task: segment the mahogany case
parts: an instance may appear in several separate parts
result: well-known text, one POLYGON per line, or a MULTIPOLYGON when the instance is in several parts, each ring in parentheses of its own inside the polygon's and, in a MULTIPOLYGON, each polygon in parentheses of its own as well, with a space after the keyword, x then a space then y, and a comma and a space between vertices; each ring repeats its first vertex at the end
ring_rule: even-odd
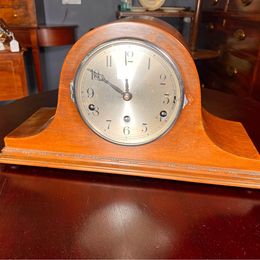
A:
POLYGON ((89 171, 131 175, 224 185, 246 187, 260 188, 260 156, 243 127, 240 123, 218 118, 203 110, 201 106, 200 85, 197 69, 182 37, 173 27, 157 19, 131 18, 108 24, 95 29, 86 34, 77 41, 68 54, 63 65, 60 78, 58 104, 56 111, 50 108, 42 108, 15 130, 5 137, 5 146, 0 155, 0 162, 6 163, 70 169, 89 171), (159 139, 148 144, 130 147, 113 144, 97 136, 82 120, 70 96, 70 83, 74 78, 78 67, 87 53, 97 46, 107 41, 127 37, 148 41, 165 51, 178 66, 183 79, 185 95, 188 102, 182 111, 176 123, 170 131, 159 139))

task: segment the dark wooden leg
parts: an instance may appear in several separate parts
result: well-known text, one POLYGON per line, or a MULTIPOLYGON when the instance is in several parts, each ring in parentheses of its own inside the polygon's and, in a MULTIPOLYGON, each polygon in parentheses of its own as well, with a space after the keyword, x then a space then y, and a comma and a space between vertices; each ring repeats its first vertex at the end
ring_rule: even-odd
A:
POLYGON ((40 59, 40 52, 38 42, 37 29, 35 29, 31 34, 32 50, 33 60, 35 68, 36 78, 37 82, 37 86, 38 92, 42 92, 43 88, 43 84, 41 72, 40 59))
POLYGON ((190 39, 190 49, 191 51, 195 51, 197 48, 197 41, 198 33, 200 18, 202 3, 203 0, 196 0, 195 12, 193 17, 192 20, 191 28, 190 39))

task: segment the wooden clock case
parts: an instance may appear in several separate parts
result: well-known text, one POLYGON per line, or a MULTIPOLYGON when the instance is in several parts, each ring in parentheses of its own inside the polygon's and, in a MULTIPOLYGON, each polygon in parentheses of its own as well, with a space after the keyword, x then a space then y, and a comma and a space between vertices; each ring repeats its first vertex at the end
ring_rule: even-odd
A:
POLYGON ((201 106, 200 85, 198 74, 193 60, 181 35, 171 26, 157 19, 139 18, 132 18, 119 21, 99 27, 86 34, 72 47, 64 62, 60 78, 59 93, 57 110, 50 108, 42 108, 15 130, 5 137, 5 146, 0 155, 0 162, 16 164, 49 167, 132 175, 224 185, 260 188, 260 156, 241 124, 237 122, 227 121, 216 117, 203 110, 201 106), (71 98, 70 85, 81 62, 88 52, 97 46, 107 41, 126 37, 149 41, 164 50, 176 63, 181 73, 184 84, 185 95, 188 102, 183 109, 176 123, 170 131, 159 139, 148 144, 130 147, 113 144, 99 137, 84 123, 71 98))

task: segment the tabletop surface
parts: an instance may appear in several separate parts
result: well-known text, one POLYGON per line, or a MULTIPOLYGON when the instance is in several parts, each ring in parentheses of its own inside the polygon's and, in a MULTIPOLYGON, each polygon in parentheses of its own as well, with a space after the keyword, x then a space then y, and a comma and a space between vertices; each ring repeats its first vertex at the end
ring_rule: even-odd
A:
MULTIPOLYGON (((260 190, 189 183, 154 179, 75 171, 0 164, 0 258, 161 258, 260 258, 260 190)), ((56 101, 54 93, 27 98, 0 108, 0 137, 7 133, 12 128, 39 107, 45 104, 54 105, 56 101)), ((208 109, 213 110, 212 102, 208 109)), ((238 116, 233 110, 233 117, 238 116)))

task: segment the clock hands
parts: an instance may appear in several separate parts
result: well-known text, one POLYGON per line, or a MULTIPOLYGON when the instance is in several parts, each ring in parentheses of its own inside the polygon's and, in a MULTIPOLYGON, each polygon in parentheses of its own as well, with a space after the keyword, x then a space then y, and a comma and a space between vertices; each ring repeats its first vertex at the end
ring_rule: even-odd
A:
POLYGON ((129 92, 129 86, 128 79, 126 79, 125 82, 125 92, 129 92))
POLYGON ((132 99, 132 95, 129 91, 129 86, 128 79, 126 79, 125 82, 125 91, 123 95, 123 99, 126 101, 128 101, 132 99))
POLYGON ((92 69, 86 69, 91 72, 92 76, 93 79, 104 82, 105 83, 111 87, 117 92, 122 95, 124 95, 124 93, 121 89, 110 82, 104 77, 104 75, 99 73, 92 69))
POLYGON ((129 91, 129 88, 128 79, 126 79, 125 88, 126 91, 125 92, 123 91, 118 87, 106 79, 104 75, 99 73, 96 71, 92 69, 86 69, 91 72, 92 76, 93 79, 104 82, 106 84, 112 88, 117 92, 122 95, 124 100, 127 101, 131 100, 132 99, 132 95, 129 91))

